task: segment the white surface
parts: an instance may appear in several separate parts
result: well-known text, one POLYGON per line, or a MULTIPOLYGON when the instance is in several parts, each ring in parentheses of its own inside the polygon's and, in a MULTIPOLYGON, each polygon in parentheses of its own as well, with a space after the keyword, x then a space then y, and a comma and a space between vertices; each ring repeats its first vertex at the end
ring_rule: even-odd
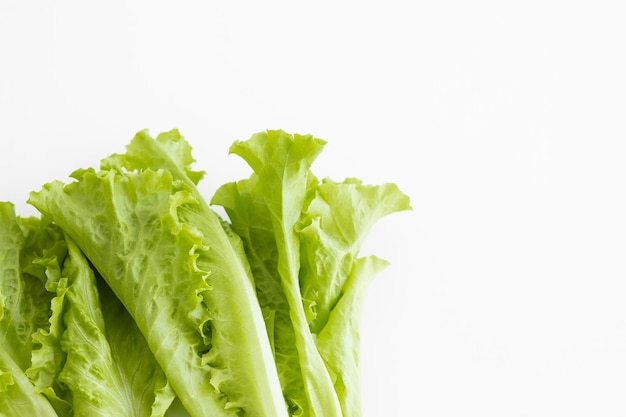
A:
POLYGON ((102 156, 121 151, 136 131, 149 127, 154 134, 177 126, 193 146, 198 165, 209 173, 203 187, 209 196, 218 184, 247 176, 249 171, 238 157, 226 155, 231 142, 268 128, 315 135, 329 142, 313 169, 320 176, 357 176, 370 183, 395 182, 412 197, 414 212, 391 215, 376 225, 364 249, 392 261, 371 290, 362 334, 365 416, 483 417, 626 416, 626 188, 625 113, 626 109, 625 16, 616 1, 468 2, 225 2, 57 2, 0 0, 0 200, 13 200, 22 214, 32 213, 24 202, 29 192, 54 179, 64 179, 74 168, 94 166, 102 156))

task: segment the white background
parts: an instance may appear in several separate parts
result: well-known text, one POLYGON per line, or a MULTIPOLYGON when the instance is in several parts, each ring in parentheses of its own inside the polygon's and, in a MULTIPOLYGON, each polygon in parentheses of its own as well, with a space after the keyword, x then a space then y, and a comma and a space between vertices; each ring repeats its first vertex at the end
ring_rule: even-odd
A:
POLYGON ((0 1, 0 199, 13 201, 22 215, 35 213, 25 202, 29 192, 54 179, 65 179, 74 168, 95 166, 102 157, 122 150, 137 130, 148 128, 154 134, 177 127, 193 146, 198 168, 208 171, 201 188, 209 197, 219 184, 248 176, 249 170, 239 158, 227 152, 231 143, 261 130, 277 128, 324 138, 329 142, 313 168, 318 176, 339 180, 352 175, 370 183, 395 182, 411 197, 414 211, 390 215, 375 226, 364 249, 392 262, 371 287, 362 335, 362 355, 365 416, 482 417, 626 416, 626 153, 625 149, 626 73, 626 15, 614 1, 530 1, 238 2, 0 1))

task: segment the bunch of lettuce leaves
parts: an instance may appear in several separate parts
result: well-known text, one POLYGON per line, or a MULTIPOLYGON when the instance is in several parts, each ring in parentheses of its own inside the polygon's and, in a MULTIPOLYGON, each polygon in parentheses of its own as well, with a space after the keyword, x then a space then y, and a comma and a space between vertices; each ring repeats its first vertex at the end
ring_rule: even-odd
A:
POLYGON ((340 182, 315 177, 310 168, 326 144, 322 139, 275 130, 257 133, 246 141, 236 141, 229 150, 246 161, 252 170, 251 177, 222 185, 207 202, 197 187, 205 172, 192 170, 194 161, 189 144, 176 129, 152 138, 147 131, 138 132, 124 152, 103 158, 100 167, 73 171, 70 182, 52 181, 30 195, 29 202, 41 213, 40 217, 19 217, 12 202, 0 203, 0 416, 162 416, 357 417, 362 415, 359 364, 360 320, 370 282, 388 263, 373 255, 359 256, 360 248, 373 225, 383 216, 411 208, 409 198, 393 184, 367 185, 352 177, 340 182), (227 216, 218 215, 218 205, 227 216))

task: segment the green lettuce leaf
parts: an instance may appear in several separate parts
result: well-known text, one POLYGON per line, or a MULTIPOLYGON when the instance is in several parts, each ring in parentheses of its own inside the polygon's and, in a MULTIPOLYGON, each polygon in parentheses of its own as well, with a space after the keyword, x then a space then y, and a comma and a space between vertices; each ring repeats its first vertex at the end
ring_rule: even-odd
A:
POLYGON ((101 161, 101 169, 118 169, 139 170, 146 169, 157 170, 161 169, 171 172, 174 178, 187 181, 196 186, 205 175, 205 171, 195 171, 191 167, 195 160, 192 154, 192 148, 176 128, 170 131, 159 133, 155 139, 151 137, 148 130, 143 130, 137 133, 127 148, 127 152, 123 154, 114 154, 101 161))
POLYGON ((344 416, 358 417, 362 416, 361 377, 359 365, 361 320, 369 286, 373 278, 388 265, 388 262, 372 255, 367 257, 359 258, 353 262, 353 267, 345 284, 342 295, 337 303, 331 310, 327 323, 316 338, 316 343, 328 369, 333 377, 333 383, 341 405, 344 416))
POLYGON ((307 416, 311 414, 295 339, 295 333, 290 316, 290 308, 278 274, 278 251, 269 211, 261 193, 255 190, 257 177, 253 175, 251 179, 225 184, 217 190, 211 202, 221 205, 227 213, 234 231, 242 238, 255 281, 259 303, 266 312, 266 324, 272 345, 284 396, 289 406, 290 415, 307 416))
POLYGON ((297 228, 301 241, 301 255, 302 263, 300 273, 302 298, 308 306, 310 330, 317 335, 316 344, 330 373, 345 416, 358 417, 362 415, 361 403, 360 374, 358 364, 360 345, 360 323, 364 302, 371 279, 386 266, 387 262, 374 256, 358 258, 361 247, 374 224, 383 217, 392 213, 411 209, 409 198, 394 184, 364 185, 359 179, 349 178, 342 182, 336 182, 326 179, 311 189, 311 200, 303 211, 297 228))
POLYGON ((88 262, 72 239, 67 237, 68 256, 63 265, 63 280, 67 280, 67 288, 64 293, 65 303, 63 318, 66 327, 61 339, 61 347, 67 358, 57 379, 72 392, 72 404, 75 416, 111 416, 116 415, 162 417, 175 396, 168 384, 166 378, 132 319, 120 302, 102 280, 96 281, 96 276, 88 262))
MULTIPOLYGON (((341 415, 341 408, 329 374, 318 351, 312 334, 309 329, 308 322, 300 291, 299 273, 300 269, 300 240, 295 228, 307 198, 307 189, 313 177, 309 169, 325 145, 325 141, 306 135, 291 135, 281 130, 272 130, 253 135, 249 140, 234 142, 229 152, 239 155, 248 163, 254 172, 248 184, 242 182, 238 188, 253 196, 246 197, 257 205, 264 203, 267 208, 259 211, 268 217, 263 223, 268 230, 270 223, 274 239, 266 235, 262 240, 277 251, 269 273, 257 274, 255 278, 259 287, 266 288, 264 298, 273 297, 281 304, 267 305, 276 311, 276 316, 287 314, 284 318, 276 322, 282 328, 274 327, 276 354, 289 354, 289 359, 277 359, 279 371, 283 376, 283 385, 291 383, 303 386, 307 401, 305 406, 297 395, 286 393, 293 405, 299 408, 291 412, 305 415, 331 417, 341 415), (277 351, 281 345, 279 335, 294 346, 287 352, 277 351), (295 360, 299 366, 289 368, 295 360), (291 369, 298 370, 300 374, 296 376, 291 369), (272 296, 274 292, 283 294, 272 296)), ((230 185, 230 189, 218 190, 211 202, 229 205, 224 199, 226 194, 230 194, 231 202, 238 197, 232 193, 238 189, 230 185)), ((241 209, 242 204, 237 203, 225 208, 228 213, 241 209)), ((235 230, 240 230, 246 227, 234 225, 235 230)), ((252 242, 253 246, 258 247, 257 242, 252 242)), ((249 254, 256 249, 249 249, 249 254)))
POLYGON ((47 317, 49 313, 51 295, 45 290, 44 283, 36 277, 22 273, 22 267, 38 248, 31 246, 35 242, 41 243, 47 240, 38 220, 29 220, 21 224, 15 213, 13 203, 0 203, 0 416, 58 416, 48 399, 37 390, 25 373, 30 366, 33 346, 31 335, 40 328, 47 326, 47 317))
MULTIPOLYGON (((89 264, 73 242, 66 238, 59 228, 45 219, 30 218, 20 219, 13 223, 15 231, 4 236, 20 236, 15 225, 19 225, 24 233, 18 280, 14 280, 15 286, 38 288, 37 297, 24 297, 22 303, 35 321, 29 326, 15 314, 17 309, 11 309, 17 329, 30 330, 27 338, 9 331, 3 332, 7 342, 21 342, 18 361, 27 378, 21 382, 31 382, 35 392, 45 395, 59 416, 108 416, 113 415, 162 416, 174 397, 173 391, 167 387, 165 376, 147 348, 132 320, 115 297, 104 297, 110 314, 103 317, 94 274, 89 264), (105 321, 113 331, 110 339, 105 334, 105 321), (151 389, 159 394, 158 402, 150 393, 151 389), (37 301, 39 308, 33 308, 33 300, 37 301), (114 357, 111 352, 121 351, 114 357)), ((10 265, 4 258, 2 265, 10 265)), ((17 345, 6 343, 7 348, 17 345)), ((6 372, 3 379, 9 381, 6 372)))
POLYGON ((77 181, 66 185, 58 181, 45 185, 40 192, 32 193, 29 201, 43 213, 53 219, 76 242, 132 316, 181 402, 192 416, 225 416, 229 415, 278 416, 287 415, 261 311, 241 242, 208 207, 195 187, 196 176, 187 166, 186 151, 172 152, 171 148, 186 144, 175 132, 153 142, 141 132, 131 144, 126 155, 116 155, 104 161, 100 172, 90 169, 77 171, 72 175, 77 181), (150 146, 137 145, 146 140, 150 146))
POLYGON ((235 143, 230 150, 245 159, 254 171, 250 178, 222 185, 210 201, 224 208, 235 230, 242 238, 255 278, 259 301, 262 307, 272 312, 272 320, 267 322, 272 334, 276 360, 284 393, 293 416, 340 415, 355 417, 362 415, 359 365, 360 318, 369 283, 373 277, 386 266, 387 262, 374 256, 358 259, 360 249, 372 226, 381 218, 393 212, 411 209, 408 197, 393 184, 365 185, 358 179, 349 178, 340 183, 326 179, 320 182, 309 169, 325 142, 310 136, 290 135, 282 131, 270 131, 256 134, 248 141, 235 143))
POLYGON ((318 179, 310 169, 326 142, 310 135, 292 135, 280 130, 269 130, 233 144, 229 152, 241 156, 253 170, 249 178, 220 186, 210 203, 224 207, 229 221, 220 218, 196 188, 205 173, 194 169, 191 147, 176 129, 152 138, 147 131, 139 131, 123 152, 103 159, 99 169, 77 169, 68 183, 53 181, 30 195, 29 202, 42 213, 42 218, 16 218, 12 204, 0 203, 0 414, 56 416, 190 416, 355 417, 362 416, 359 362, 361 316, 370 283, 389 263, 373 255, 361 256, 361 247, 374 224, 387 214, 411 209, 409 198, 393 184, 367 185, 352 177, 340 182, 318 179))
POLYGON ((331 310, 337 303, 363 243, 375 223, 383 217, 395 212, 410 209, 409 198, 399 190, 395 184, 365 185, 358 179, 350 178, 340 183, 325 179, 312 189, 312 199, 302 213, 297 229, 301 240, 302 264, 300 274, 302 297, 309 306, 310 327, 313 333, 319 333, 326 323, 331 310))
POLYGON ((24 275, 31 274, 43 282, 50 298, 47 325, 39 327, 32 335, 34 346, 31 356, 31 366, 25 371, 38 391, 46 395, 59 415, 66 416, 73 416, 69 391, 57 380, 67 356, 61 346, 61 338, 66 328, 63 318, 65 307, 65 294, 67 290, 68 280, 62 277, 62 265, 67 256, 67 247, 62 231, 53 224, 49 224, 48 229, 55 232, 47 234, 54 237, 53 242, 32 256, 23 267, 24 275))

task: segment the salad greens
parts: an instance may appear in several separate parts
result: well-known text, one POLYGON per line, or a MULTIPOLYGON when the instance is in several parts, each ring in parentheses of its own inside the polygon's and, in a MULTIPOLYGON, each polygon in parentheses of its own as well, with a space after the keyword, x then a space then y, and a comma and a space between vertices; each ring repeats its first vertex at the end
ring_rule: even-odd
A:
POLYGON ((57 415, 52 405, 41 392, 37 390, 26 373, 31 365, 32 336, 38 329, 47 326, 47 315, 52 297, 45 289, 44 282, 24 270, 29 268, 37 246, 41 247, 49 240, 38 221, 21 221, 16 216, 13 203, 0 203, 0 416, 34 415, 45 417, 57 415))
POLYGON ((233 144, 230 151, 244 159, 252 170, 250 177, 222 185, 207 202, 197 186, 206 173, 194 170, 191 147, 176 129, 153 138, 145 131, 138 132, 122 154, 113 154, 103 159, 99 168, 77 169, 68 183, 52 181, 30 195, 29 202, 41 212, 41 217, 18 217, 11 203, 0 203, 0 416, 170 416, 357 417, 362 415, 359 364, 360 321, 369 283, 388 263, 374 255, 360 256, 360 248, 372 226, 385 215, 411 209, 409 199, 394 184, 366 185, 353 177, 340 182, 317 178, 310 169, 327 142, 312 136, 269 130, 233 144))

